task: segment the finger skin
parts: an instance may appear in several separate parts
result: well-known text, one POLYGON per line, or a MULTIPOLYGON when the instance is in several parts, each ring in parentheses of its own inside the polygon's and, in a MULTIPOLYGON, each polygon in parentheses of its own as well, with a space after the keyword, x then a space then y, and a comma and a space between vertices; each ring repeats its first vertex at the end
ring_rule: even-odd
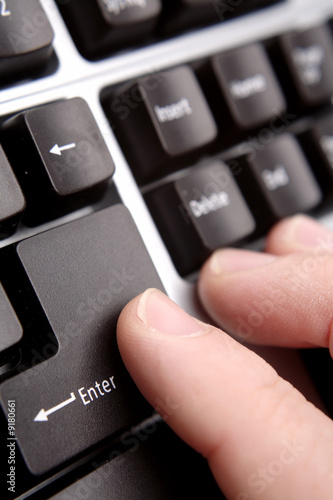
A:
MULTIPOLYGON (((152 298, 157 292, 148 291, 127 304, 119 319, 118 326, 118 345, 126 366, 142 393, 152 405, 159 408, 167 422, 184 440, 207 458, 218 483, 228 498, 240 500, 271 499, 330 499, 333 486, 333 429, 331 421, 309 403, 290 384, 278 377, 277 373, 263 360, 221 331, 198 322, 198 332, 187 336, 165 333, 151 325, 143 313, 151 306, 152 298)), ((169 308, 165 318, 172 315, 169 308)), ((182 332, 187 318, 182 321, 182 332)))
POLYGON ((333 235, 332 231, 308 216, 302 215, 297 215, 292 217, 284 219, 275 225, 269 233, 267 237, 266 246, 266 252, 278 255, 286 255, 292 253, 306 253, 310 252, 316 254, 328 254, 333 256, 333 235))
POLYGON ((215 322, 237 338, 254 343, 292 347, 320 346, 329 348, 333 354, 332 312, 333 244, 333 232, 306 216, 298 215, 282 221, 273 228, 267 238, 267 253, 262 253, 227 249, 218 251, 203 265, 198 284, 198 293, 205 308, 215 322))
POLYGON ((333 257, 324 253, 296 253, 277 258, 258 253, 254 268, 251 252, 239 250, 220 250, 203 266, 198 283, 198 293, 202 303, 211 317, 230 334, 252 343, 292 347, 301 347, 314 346, 329 347, 332 343, 333 293, 333 257))

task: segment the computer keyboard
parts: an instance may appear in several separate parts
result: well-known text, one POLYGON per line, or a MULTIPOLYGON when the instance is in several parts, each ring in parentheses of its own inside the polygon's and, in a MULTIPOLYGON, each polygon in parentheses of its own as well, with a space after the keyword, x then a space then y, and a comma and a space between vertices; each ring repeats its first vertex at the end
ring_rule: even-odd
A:
MULTIPOLYGON (((148 287, 158 287, 193 315, 206 319, 196 299, 195 284, 199 268, 214 249, 231 245, 261 250, 265 234, 276 221, 298 212, 308 212, 332 227, 333 189, 333 5, 331 0, 165 0, 0 0, 0 310, 1 498, 130 500, 149 499, 225 498, 216 486, 204 460, 180 441, 166 425, 173 401, 157 401, 158 415, 142 397, 124 368, 117 349, 115 333, 117 317, 126 303, 148 287)), ((323 382, 332 374, 332 364, 325 350, 303 352, 268 349, 258 351, 327 413, 333 415, 332 396, 323 382)))

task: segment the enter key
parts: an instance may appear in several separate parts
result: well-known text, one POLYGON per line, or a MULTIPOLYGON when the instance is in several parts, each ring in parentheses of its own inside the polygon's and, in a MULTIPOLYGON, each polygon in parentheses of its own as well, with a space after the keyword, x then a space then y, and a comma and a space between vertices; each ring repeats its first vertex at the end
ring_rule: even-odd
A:
MULTIPOLYGON (((1 387, 1 403, 6 413, 9 401, 16 401, 16 423, 15 434, 26 463, 32 472, 37 475, 47 472, 113 435, 151 415, 151 409, 134 385, 123 365, 117 348, 115 332, 117 318, 124 305, 135 296, 150 286, 163 288, 128 211, 120 204, 31 238, 20 243, 17 248, 18 256, 31 282, 59 344, 56 355, 4 382, 1 387)), ((45 332, 45 349, 53 349, 51 337, 45 332)))

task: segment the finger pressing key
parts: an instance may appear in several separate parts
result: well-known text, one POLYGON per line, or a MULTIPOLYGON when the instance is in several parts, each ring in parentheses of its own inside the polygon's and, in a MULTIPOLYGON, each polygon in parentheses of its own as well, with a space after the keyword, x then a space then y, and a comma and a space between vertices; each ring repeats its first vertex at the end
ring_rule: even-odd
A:
POLYGON ((308 218, 298 216, 288 221, 279 223, 271 232, 268 238, 267 249, 272 253, 255 253, 243 250, 218 250, 203 267, 199 281, 198 289, 203 305, 214 320, 231 334, 249 342, 292 347, 302 347, 313 346, 330 347, 333 314, 331 305, 333 298, 332 283, 333 269, 333 256, 332 233, 308 218))
POLYGON ((333 485, 333 425, 329 419, 309 403, 288 383, 279 377, 275 371, 259 357, 221 331, 196 320, 185 313, 160 292, 149 290, 129 303, 121 314, 118 324, 118 343, 122 357, 134 380, 148 401, 160 410, 163 401, 163 415, 169 425, 187 442, 207 458, 217 481, 228 499, 247 500, 264 499, 330 499, 333 485))

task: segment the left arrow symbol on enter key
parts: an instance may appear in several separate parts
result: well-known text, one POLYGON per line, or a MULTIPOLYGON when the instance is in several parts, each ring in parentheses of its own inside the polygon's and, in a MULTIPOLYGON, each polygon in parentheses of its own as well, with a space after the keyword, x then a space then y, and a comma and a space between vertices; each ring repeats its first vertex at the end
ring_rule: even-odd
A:
POLYGON ((62 155, 62 151, 64 151, 75 148, 76 146, 76 144, 75 143, 71 143, 60 147, 58 144, 55 144, 51 149, 49 152, 53 154, 61 156, 62 155))
POLYGON ((39 422, 44 421, 48 421, 48 416, 53 413, 61 409, 70 404, 76 400, 75 394, 72 392, 70 398, 55 406, 46 411, 45 409, 41 409, 37 415, 34 419, 34 421, 39 422))

